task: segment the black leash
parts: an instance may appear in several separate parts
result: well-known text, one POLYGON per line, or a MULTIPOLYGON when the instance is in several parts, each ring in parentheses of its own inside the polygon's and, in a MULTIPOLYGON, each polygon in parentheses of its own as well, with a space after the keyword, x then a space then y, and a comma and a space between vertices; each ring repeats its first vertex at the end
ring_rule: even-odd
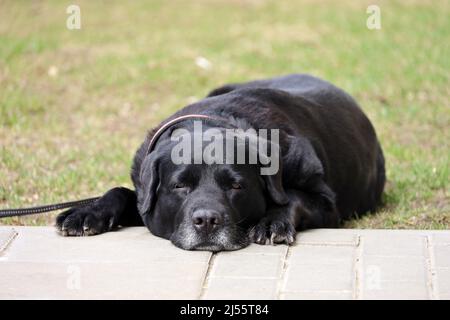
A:
POLYGON ((0 209, 0 218, 3 218, 17 216, 22 216, 26 215, 37 214, 47 212, 79 206, 85 206, 96 201, 99 197, 94 197, 76 201, 67 202, 48 205, 34 207, 17 209, 0 209))

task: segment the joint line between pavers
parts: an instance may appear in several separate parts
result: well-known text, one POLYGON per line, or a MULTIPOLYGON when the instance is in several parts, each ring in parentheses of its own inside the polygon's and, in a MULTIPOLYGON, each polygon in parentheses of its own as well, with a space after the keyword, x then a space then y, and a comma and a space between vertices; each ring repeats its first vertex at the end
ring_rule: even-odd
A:
POLYGON ((5 250, 6 252, 6 250, 11 244, 18 235, 19 233, 13 228, 12 227, 10 236, 8 238, 0 248, 0 255, 2 255, 5 250))
POLYGON ((212 276, 210 275, 208 280, 208 284, 209 284, 209 280, 213 278, 216 279, 235 279, 252 280, 277 280, 281 278, 277 277, 272 277, 254 276, 256 277, 248 276, 212 276))
POLYGON ((425 236, 426 248, 426 255, 425 257, 427 269, 427 287, 430 299, 435 300, 439 298, 438 295, 436 276, 435 260, 434 253, 434 249, 432 241, 431 236, 425 236))
POLYGON ((352 297, 356 300, 361 299, 362 294, 362 287, 363 269, 362 265, 363 245, 363 238, 360 234, 357 237, 357 245, 355 250, 356 252, 353 264, 354 281, 353 286, 353 290, 352 297))
POLYGON ((285 254, 283 257, 283 264, 278 283, 277 282, 276 296, 275 294, 276 299, 280 300, 282 294, 283 288, 287 287, 286 286, 287 276, 287 271, 289 264, 289 260, 291 256, 292 252, 292 248, 289 244, 288 246, 285 254))
POLYGON ((213 268, 217 253, 212 253, 209 258, 208 261, 208 266, 202 282, 198 299, 202 299, 205 296, 207 288, 208 288, 213 268))

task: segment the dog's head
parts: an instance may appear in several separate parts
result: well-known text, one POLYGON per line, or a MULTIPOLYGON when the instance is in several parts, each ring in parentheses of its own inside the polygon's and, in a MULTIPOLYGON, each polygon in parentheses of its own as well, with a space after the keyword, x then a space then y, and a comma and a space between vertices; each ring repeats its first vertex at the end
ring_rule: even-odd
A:
MULTIPOLYGON (((282 205, 288 202, 281 183, 281 169, 270 175, 261 175, 261 163, 231 163, 226 160, 227 155, 223 154, 222 164, 203 158, 196 162, 194 151, 190 163, 180 163, 174 160, 174 151, 178 144, 165 133, 150 154, 143 159, 140 170, 139 182, 137 190, 139 211, 145 224, 153 234, 170 240, 178 247, 190 250, 205 250, 216 251, 241 249, 249 244, 248 231, 265 215, 267 206, 272 203, 282 205)), ((204 158, 211 145, 204 144, 199 150, 204 158)), ((187 129, 185 133, 191 133, 193 130, 187 129)))

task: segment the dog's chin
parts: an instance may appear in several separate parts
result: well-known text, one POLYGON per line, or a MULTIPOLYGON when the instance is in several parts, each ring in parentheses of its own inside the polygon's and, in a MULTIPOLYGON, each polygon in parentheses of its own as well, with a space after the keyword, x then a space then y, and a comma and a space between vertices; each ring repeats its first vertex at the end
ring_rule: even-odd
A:
POLYGON ((224 244, 206 243, 202 243, 193 247, 193 248, 189 250, 205 251, 217 252, 224 251, 232 251, 242 249, 249 245, 249 241, 245 243, 228 243, 224 244))
POLYGON ((187 232, 183 232, 175 234, 171 237, 171 242, 178 247, 185 250, 208 251, 214 252, 225 251, 232 251, 242 249, 246 247, 250 244, 250 240, 247 234, 243 232, 227 232, 225 229, 208 237, 203 237, 195 233, 187 232))
POLYGON ((174 245, 180 248, 185 250, 198 251, 208 251, 213 252, 228 251, 232 251, 242 249, 249 245, 249 242, 243 243, 232 243, 220 244, 209 242, 204 242, 193 245, 188 245, 181 243, 177 242, 173 242, 174 245))

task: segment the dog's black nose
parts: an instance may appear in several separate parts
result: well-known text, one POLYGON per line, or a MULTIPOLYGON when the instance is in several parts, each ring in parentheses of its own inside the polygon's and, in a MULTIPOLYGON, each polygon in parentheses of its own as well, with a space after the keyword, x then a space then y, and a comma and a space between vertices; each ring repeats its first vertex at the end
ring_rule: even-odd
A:
POLYGON ((193 213, 192 220, 195 228, 199 231, 205 232, 209 233, 220 226, 223 222, 222 216, 218 212, 211 210, 197 210, 193 213))

